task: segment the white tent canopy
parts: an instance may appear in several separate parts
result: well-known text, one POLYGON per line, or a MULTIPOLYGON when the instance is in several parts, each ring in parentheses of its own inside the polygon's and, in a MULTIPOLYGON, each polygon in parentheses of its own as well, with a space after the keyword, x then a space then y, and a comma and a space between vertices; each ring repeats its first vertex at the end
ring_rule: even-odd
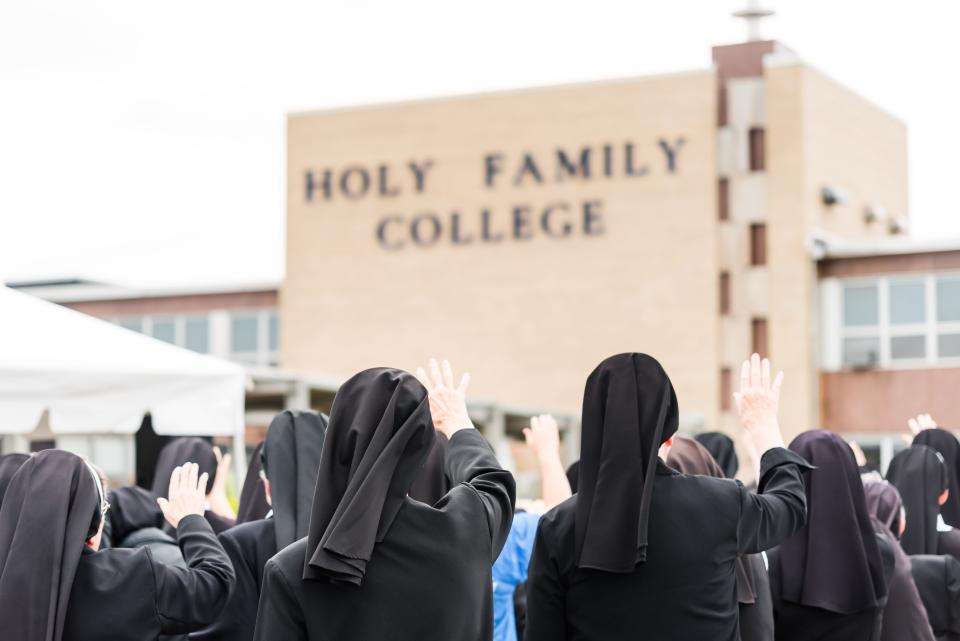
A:
POLYGON ((0 434, 23 434, 33 431, 47 410, 50 429, 55 433, 135 433, 146 413, 150 412, 155 432, 165 435, 232 435, 236 446, 243 447, 245 372, 240 366, 212 357, 198 354, 5 287, 0 287, 0 434))

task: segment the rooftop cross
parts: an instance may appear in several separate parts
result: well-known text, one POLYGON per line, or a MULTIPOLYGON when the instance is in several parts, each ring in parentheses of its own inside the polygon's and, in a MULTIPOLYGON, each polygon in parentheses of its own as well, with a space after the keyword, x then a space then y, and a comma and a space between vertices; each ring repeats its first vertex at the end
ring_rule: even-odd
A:
POLYGON ((742 18, 746 21, 748 30, 747 41, 756 41, 761 40, 760 27, 761 20, 775 14, 774 10, 765 9, 761 7, 758 0, 748 0, 747 7, 732 14, 735 17, 742 18))

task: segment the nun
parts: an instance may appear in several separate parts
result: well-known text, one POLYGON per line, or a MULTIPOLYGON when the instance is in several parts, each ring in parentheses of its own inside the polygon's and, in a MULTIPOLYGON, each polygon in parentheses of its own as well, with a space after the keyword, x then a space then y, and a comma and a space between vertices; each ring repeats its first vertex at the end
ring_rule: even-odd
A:
MULTIPOLYGON (((195 437, 180 437, 173 440, 162 449, 158 458, 152 484, 152 492, 157 497, 162 497, 167 487, 174 469, 188 462, 198 464, 200 472, 208 478, 206 493, 207 498, 204 516, 217 535, 235 525, 235 517, 227 505, 225 497, 218 496, 217 491, 221 486, 214 484, 218 471, 221 470, 219 453, 208 441, 195 437)), ((172 535, 172 530, 166 526, 167 533, 172 535)))
POLYGON ((167 520, 176 527, 178 542, 190 567, 182 568, 157 563, 147 549, 132 550, 114 549, 98 551, 107 504, 101 480, 91 465, 72 453, 54 449, 33 454, 12 479, 0 512, 0 620, 4 638, 19 641, 152 641, 162 634, 184 634, 209 623, 223 607, 235 577, 227 556, 202 515, 206 479, 192 463, 174 470, 161 508, 167 520))
POLYGON ((720 466, 725 477, 731 479, 735 477, 739 467, 739 463, 734 443, 730 437, 720 432, 708 432, 697 434, 694 438, 710 453, 713 458, 720 466))
POLYGON ((882 614, 881 641, 934 641, 934 635, 927 617, 927 613, 914 581, 909 558, 899 545, 895 544, 900 538, 906 526, 903 504, 897 489, 886 481, 864 483, 865 498, 868 510, 876 531, 889 538, 894 544, 890 546, 895 562, 888 588, 888 598, 882 614))
POLYGON ((272 517, 248 522, 225 531, 219 537, 233 564, 237 577, 236 586, 227 604, 214 624, 190 636, 191 640, 212 641, 248 641, 253 638, 264 567, 271 557, 307 534, 313 493, 316 483, 327 423, 327 417, 312 411, 286 410, 275 417, 269 425, 266 439, 260 451, 260 468, 263 473, 265 500, 272 505, 272 517))
MULTIPOLYGON (((761 554, 751 554, 739 558, 736 563, 736 585, 739 613, 741 641, 774 641, 774 624, 769 582, 766 566, 761 554)), ((667 465, 682 474, 707 476, 717 478, 727 478, 723 470, 705 446, 700 441, 684 437, 675 437, 666 461, 667 465)))
POLYGON ((29 455, 21 453, 12 453, 0 456, 0 506, 2 506, 3 497, 10 482, 17 470, 29 459, 29 455))
POLYGON ((925 608, 930 625, 937 641, 957 641, 960 637, 960 562, 951 556, 937 555, 910 555, 912 575, 925 608))
POLYGON ((949 485, 950 474, 941 454, 928 446, 916 444, 900 452, 892 459, 887 472, 887 480, 895 486, 901 495, 906 512, 906 528, 900 543, 906 554, 948 554, 960 560, 960 532, 946 524, 941 512, 949 503, 950 494, 949 485))
POLYGON ((265 493, 265 483, 261 475, 262 468, 261 455, 264 443, 260 441, 255 448, 249 460, 238 504, 236 525, 265 518, 271 509, 265 493))
MULTIPOLYGON (((823 430, 811 430, 796 436, 789 448, 816 466, 807 476, 806 489, 808 521, 802 529, 769 553, 771 588, 773 598, 777 641, 804 641, 811 639, 826 641, 878 641, 882 609, 887 593, 884 558, 866 506, 863 487, 854 455, 847 443, 834 433, 823 430)), ((892 550, 887 549, 888 569, 893 570, 892 550)))
POLYGON ((492 602, 491 567, 509 532, 515 496, 514 478, 499 465, 491 448, 470 422, 464 398, 469 376, 455 384, 449 363, 431 360, 429 376, 420 370, 420 381, 407 372, 379 367, 361 372, 342 384, 334 400, 321 459, 307 536, 278 553, 266 564, 254 639, 258 641, 365 641, 384 638, 394 641, 470 641, 492 637, 492 602), (446 474, 453 488, 432 506, 409 497, 407 493, 435 443, 435 428, 447 435, 446 474))
POLYGON ((942 505, 941 512, 944 522, 951 527, 960 527, 960 480, 960 443, 952 433, 940 428, 922 429, 914 438, 913 445, 925 445, 940 453, 946 465, 948 473, 948 483, 947 487, 949 491, 946 502, 942 505))
POLYGON ((566 639, 630 639, 735 641, 739 639, 736 576, 737 558, 778 544, 803 526, 806 516, 801 470, 808 466, 801 457, 785 449, 776 416, 782 375, 771 381, 769 362, 756 355, 742 366, 738 406, 743 424, 762 456, 759 494, 751 494, 742 485, 725 479, 678 474, 658 458, 658 451, 678 430, 678 402, 669 377, 654 357, 629 352, 605 359, 587 378, 583 401, 581 450, 576 494, 543 516, 539 524, 527 585, 526 641, 558 641, 566 639))

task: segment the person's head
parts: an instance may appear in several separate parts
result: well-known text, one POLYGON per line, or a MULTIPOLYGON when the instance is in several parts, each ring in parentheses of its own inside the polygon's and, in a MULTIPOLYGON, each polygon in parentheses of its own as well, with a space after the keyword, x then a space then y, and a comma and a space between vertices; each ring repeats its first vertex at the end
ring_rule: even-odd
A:
POLYGON ((375 545, 386 536, 427 456, 435 443, 435 432, 426 389, 411 373, 391 368, 374 368, 357 373, 341 386, 334 399, 326 432, 312 505, 303 580, 324 580, 361 585, 375 545))
POLYGON ((887 471, 887 480, 896 487, 902 499, 906 512, 906 529, 900 544, 908 554, 936 554, 938 549, 937 522, 941 509, 949 495, 949 473, 942 456, 936 450, 924 445, 915 444, 893 456, 887 471))
POLYGON ((706 447, 696 440, 691 438, 676 436, 674 440, 674 444, 666 461, 670 467, 684 474, 709 476, 717 478, 725 478, 724 472, 718 463, 713 457, 706 447))
POLYGON ((660 449, 677 432, 679 415, 678 403, 672 383, 660 363, 648 354, 624 353, 604 359, 590 374, 585 385, 581 423, 581 452, 577 476, 576 553, 578 567, 589 567, 609 571, 629 571, 646 560, 650 504, 660 449), (612 496, 618 509, 608 510, 612 496), (608 507, 594 509, 595 502, 608 507))
POLYGON ((88 460, 84 459, 97 483, 97 487, 100 500, 100 511, 101 517, 95 534, 86 540, 86 546, 95 551, 99 550, 102 540, 103 532, 106 520, 106 515, 110 505, 107 500, 108 482, 108 478, 101 468, 88 460))
POLYGON ((261 471, 266 499, 273 509, 278 548, 283 548, 306 535, 309 523, 311 503, 315 488, 327 424, 325 416, 309 410, 284 410, 271 421, 261 452, 261 471))
POLYGON ((61 639, 73 583, 83 550, 88 541, 95 541, 104 517, 105 500, 101 482, 96 472, 80 457, 64 450, 50 449, 33 454, 11 479, 0 512, 0 595, 18 594, 17 598, 0 598, 0 615, 5 639, 61 639))
POLYGON ((157 496, 163 497, 167 494, 171 475, 174 469, 189 462, 196 463, 199 467, 199 475, 207 473, 208 479, 206 491, 208 495, 212 488, 218 465, 217 456, 211 444, 202 438, 194 437, 180 437, 173 440, 162 449, 158 458, 152 485, 152 492, 157 496))
POLYGON ((960 527, 960 477, 960 444, 954 434, 942 428, 922 429, 914 438, 913 446, 921 445, 929 447, 940 454, 945 464, 947 472, 947 492, 942 493, 941 513, 945 522, 954 527, 960 527))
POLYGON ((729 436, 720 432, 705 432, 694 436, 695 440, 705 447, 720 466, 727 478, 734 478, 739 468, 739 463, 734 442, 729 436))
POLYGON ((898 540, 906 529, 905 512, 900 494, 894 485, 886 481, 870 481, 864 484, 864 492, 868 510, 873 518, 882 525, 898 540))
POLYGON ((780 563, 782 571, 781 598, 786 601, 836 612, 853 612, 876 607, 887 594, 884 566, 874 526, 867 508, 863 485, 853 451, 846 442, 835 433, 825 430, 811 430, 800 434, 789 444, 789 449, 799 455, 815 468, 804 471, 808 518, 803 527, 780 545, 780 563))

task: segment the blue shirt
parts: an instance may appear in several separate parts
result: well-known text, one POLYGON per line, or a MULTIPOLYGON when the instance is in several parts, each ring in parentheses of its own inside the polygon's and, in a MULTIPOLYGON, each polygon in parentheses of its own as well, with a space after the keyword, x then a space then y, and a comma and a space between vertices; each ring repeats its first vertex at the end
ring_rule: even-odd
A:
POLYGON ((513 597, 516 587, 527 579, 529 565, 540 515, 523 512, 515 514, 508 537, 501 553, 492 567, 494 623, 493 641, 517 641, 517 637, 513 597))

